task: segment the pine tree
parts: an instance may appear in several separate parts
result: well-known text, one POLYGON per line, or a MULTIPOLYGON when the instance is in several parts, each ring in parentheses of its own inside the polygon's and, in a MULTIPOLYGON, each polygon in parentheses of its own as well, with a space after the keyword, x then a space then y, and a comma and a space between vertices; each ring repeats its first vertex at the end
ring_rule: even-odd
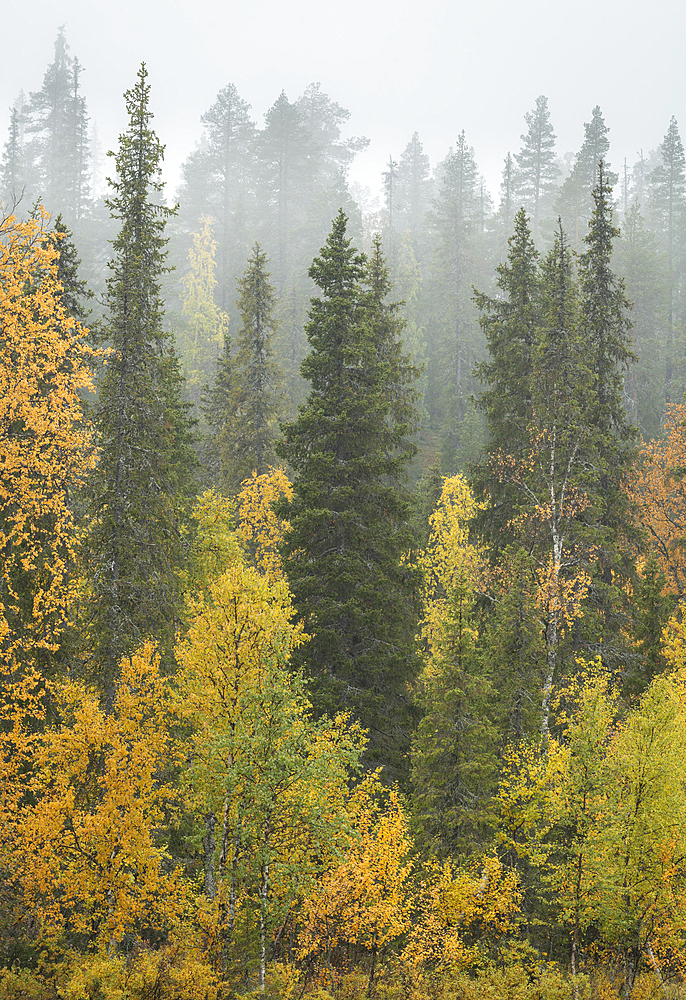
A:
POLYGON ((289 102, 284 91, 265 115, 265 127, 259 137, 259 148, 262 196, 268 209, 262 244, 275 250, 270 254, 275 262, 276 285, 278 292, 282 292, 293 263, 294 237, 303 223, 306 191, 306 168, 308 160, 308 132, 297 105, 289 102))
POLYGON ((598 183, 600 162, 605 163, 605 177, 612 184, 616 183, 617 177, 609 173, 606 159, 610 144, 608 136, 609 128, 605 123, 600 107, 593 108, 591 123, 584 123, 584 140, 570 174, 565 180, 558 194, 555 210, 562 218, 562 223, 571 234, 574 247, 578 249, 583 238, 586 222, 590 221, 593 209, 592 193, 598 183))
POLYGON ((534 239, 538 240, 541 209, 547 197, 552 194, 556 187, 556 179, 559 172, 555 156, 555 143, 556 137, 551 123, 546 96, 538 96, 535 110, 524 114, 528 129, 521 137, 524 144, 521 150, 515 157, 517 164, 517 186, 522 205, 531 213, 534 239))
POLYGON ((249 115, 250 106, 241 98, 234 84, 229 84, 217 94, 215 102, 201 118, 205 133, 198 149, 183 166, 183 182, 181 188, 182 213, 194 232, 203 213, 214 220, 218 247, 218 304, 226 314, 233 305, 235 276, 239 272, 250 246, 249 225, 255 151, 255 127, 249 115))
POLYGON ((273 359, 272 336, 275 330, 275 297, 267 269, 267 256, 256 242, 239 286, 238 310, 243 320, 238 335, 238 352, 230 361, 224 352, 217 365, 217 379, 207 399, 206 407, 208 418, 216 433, 214 450, 219 453, 221 487, 227 494, 235 494, 242 483, 253 471, 262 476, 277 461, 274 446, 276 438, 276 420, 280 404, 279 390, 283 375, 273 359))
POLYGON ((293 500, 283 510, 291 526, 283 550, 287 575, 307 632, 313 636, 301 655, 313 682, 314 706, 319 710, 352 709, 369 730, 376 755, 401 767, 409 736, 405 683, 415 672, 413 574, 400 563, 410 544, 408 501, 401 488, 402 473, 416 449, 410 438, 416 423, 414 380, 418 372, 402 352, 399 337, 402 325, 397 306, 384 303, 389 290, 388 274, 378 241, 369 262, 353 248, 346 234, 347 217, 340 211, 325 246, 309 270, 322 294, 312 300, 307 331, 312 350, 302 364, 302 375, 310 381, 312 389, 295 422, 283 426, 285 440, 278 449, 297 474, 293 500))
POLYGON ((113 217, 120 222, 107 290, 109 313, 106 335, 112 348, 100 384, 95 420, 101 437, 100 458, 93 486, 95 519, 91 544, 92 564, 91 632, 95 667, 108 708, 112 703, 120 658, 137 647, 149 635, 167 645, 172 642, 182 547, 179 529, 184 499, 189 494, 192 462, 187 408, 181 398, 181 377, 172 342, 163 329, 163 308, 159 284, 166 269, 165 222, 175 212, 161 202, 163 186, 160 176, 163 148, 150 125, 148 73, 142 63, 135 86, 125 94, 129 123, 115 157, 118 179, 111 181, 112 195, 107 204, 113 217))
POLYGON ((320 83, 311 83, 295 103, 308 136, 308 163, 307 168, 311 196, 316 186, 325 189, 334 184, 341 170, 345 171, 352 161, 356 153, 366 149, 370 141, 362 136, 341 141, 341 128, 350 117, 350 112, 322 92, 320 83))

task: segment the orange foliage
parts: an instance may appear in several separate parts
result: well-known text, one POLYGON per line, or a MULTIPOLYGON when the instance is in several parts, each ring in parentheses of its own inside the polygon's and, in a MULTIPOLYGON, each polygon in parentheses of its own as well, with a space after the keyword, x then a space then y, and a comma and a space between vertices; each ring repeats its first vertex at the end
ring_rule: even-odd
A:
POLYGON ((349 811, 355 833, 341 863, 325 873, 318 890, 306 900, 303 909, 304 925, 299 938, 301 959, 323 953, 329 955, 332 949, 343 943, 361 946, 374 953, 396 939, 409 928, 409 907, 408 882, 412 867, 409 858, 411 847, 406 820, 396 792, 390 792, 388 808, 381 810, 374 796, 378 793, 378 782, 374 776, 358 787, 351 800, 349 811))
POLYGON ((11 216, 0 221, 0 539, 3 562, 0 584, 0 655, 7 664, 25 661, 34 649, 54 650, 64 627, 70 595, 69 565, 73 558, 78 534, 68 504, 68 492, 95 463, 90 431, 83 419, 78 391, 92 389, 83 328, 63 310, 57 273, 57 250, 54 240, 45 240, 45 215, 22 224, 11 216))
POLYGON ((686 468, 686 404, 670 404, 665 420, 665 438, 650 441, 640 452, 640 462, 629 486, 629 494, 637 509, 639 521, 647 532, 653 550, 673 592, 683 598, 686 594, 686 480, 683 475, 686 468))
POLYGON ((149 644, 129 660, 124 660, 113 714, 105 715, 95 696, 75 682, 53 685, 62 721, 32 740, 33 770, 27 780, 28 798, 4 817, 8 862, 24 905, 45 933, 58 933, 65 927, 85 935, 91 943, 110 947, 127 933, 150 923, 157 928, 173 923, 181 905, 181 889, 177 873, 165 874, 168 858, 154 836, 163 820, 165 804, 174 792, 159 784, 159 774, 175 762, 167 731, 165 686, 159 675, 159 659, 149 644))

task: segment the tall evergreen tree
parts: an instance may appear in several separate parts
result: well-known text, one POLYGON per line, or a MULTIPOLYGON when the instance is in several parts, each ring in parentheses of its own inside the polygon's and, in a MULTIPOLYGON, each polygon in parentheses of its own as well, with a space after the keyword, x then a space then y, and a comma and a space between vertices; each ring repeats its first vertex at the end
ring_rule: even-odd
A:
POLYGON ((684 223, 686 219, 686 158, 676 119, 672 117, 668 131, 659 147, 661 162, 649 175, 650 191, 650 213, 653 226, 660 238, 667 256, 669 288, 665 390, 667 401, 681 396, 686 388, 686 361, 681 351, 677 352, 675 332, 676 320, 679 310, 678 296, 686 263, 684 256, 686 241, 684 237, 684 223))
POLYGON ((218 304, 225 313, 233 306, 235 276, 239 273, 250 246, 248 231, 252 198, 254 194, 255 127, 249 115, 250 106, 241 98, 234 84, 229 84, 217 94, 215 102, 201 118, 205 133, 199 147, 184 164, 181 191, 182 212, 192 232, 196 231, 199 219, 204 214, 215 221, 218 265, 218 304))
POLYGON ((297 106, 289 102, 284 91, 265 115, 265 127, 259 138, 261 196, 267 211, 264 218, 265 227, 262 241, 264 245, 273 250, 271 255, 275 263, 276 286, 279 293, 283 291, 293 260, 295 235, 303 224, 308 183, 306 173, 310 136, 297 106))
POLYGON ((283 550, 287 575, 299 610, 312 637, 301 657, 313 681, 313 695, 318 711, 352 709, 369 729, 377 759, 390 760, 399 768, 410 737, 405 684, 415 671, 413 640, 415 613, 412 573, 402 566, 402 557, 410 545, 408 500, 401 487, 403 471, 416 449, 410 438, 416 424, 414 380, 418 372, 402 351, 399 335, 403 325, 396 305, 387 305, 388 272, 377 240, 369 262, 353 248, 346 234, 347 217, 340 211, 327 242, 309 270, 322 294, 312 300, 307 331, 311 352, 303 362, 302 375, 310 381, 312 389, 295 422, 283 426, 285 440, 278 450, 297 473, 293 500, 284 511, 291 525, 283 550))
POLYGON ((472 304, 472 286, 486 276, 480 272, 479 262, 485 260, 480 180, 473 150, 468 144, 463 130, 454 148, 441 166, 441 186, 427 220, 431 247, 431 260, 429 292, 433 300, 430 322, 434 340, 429 345, 429 357, 427 402, 432 423, 439 426, 442 439, 444 472, 453 471, 461 443, 462 424, 466 411, 468 379, 479 353, 476 346, 479 338, 477 317, 472 304))
POLYGON ((191 433, 186 407, 181 398, 181 377, 172 341, 164 331, 160 281, 166 270, 165 222, 175 212, 162 202, 161 163, 164 149, 150 125, 148 73, 142 63, 135 86, 125 94, 129 123, 115 156, 117 179, 111 182, 112 195, 107 204, 114 218, 120 221, 107 289, 109 317, 105 334, 112 348, 100 383, 96 419, 101 441, 100 458, 93 484, 95 515, 91 542, 92 570, 91 630, 95 664, 107 707, 111 706, 120 658, 134 649, 150 634, 167 646, 173 638, 181 547, 180 524, 184 501, 189 492, 192 466, 191 433))
POLYGON ((415 132, 401 155, 398 167, 396 207, 398 222, 397 228, 409 230, 415 240, 419 236, 430 201, 430 164, 428 155, 425 153, 417 132, 415 132))
POLYGON ((608 172, 609 165, 606 159, 610 144, 608 136, 610 129, 605 123, 600 107, 593 108, 591 122, 584 124, 584 140, 574 162, 573 168, 560 189, 554 210, 561 216, 563 224, 570 233, 574 246, 578 249, 583 239, 586 223, 590 220, 594 206, 592 193, 598 183, 600 162, 605 163, 605 177, 612 184, 616 183, 617 177, 608 172))
POLYGON ((620 232, 613 224, 612 189, 601 160, 598 171, 598 183, 593 192, 594 210, 585 239, 586 249, 579 259, 579 272, 584 345, 593 376, 593 394, 594 406, 591 416, 595 440, 596 499, 600 507, 598 518, 599 580, 607 591, 602 604, 609 613, 607 590, 621 564, 620 543, 630 521, 624 482, 633 463, 635 429, 628 420, 624 396, 624 377, 635 357, 631 348, 630 304, 626 296, 624 281, 616 276, 611 265, 613 245, 620 232))
POLYGON ((225 353, 218 362, 217 379, 207 399, 207 416, 215 431, 215 450, 219 453, 221 488, 229 495, 238 492, 241 482, 255 470, 260 476, 276 463, 275 445, 282 373, 273 360, 272 339, 275 328, 275 295, 269 279, 266 255, 256 242, 244 274, 239 283, 238 307, 242 322, 238 335, 238 354, 229 362, 225 353))
POLYGON ((346 171, 357 152, 364 150, 369 144, 369 140, 363 137, 357 137, 346 140, 341 140, 341 129, 350 117, 350 112, 334 101, 322 91, 320 83, 311 83, 295 103, 308 136, 307 171, 311 197, 316 186, 326 189, 335 183, 341 170, 346 171))
POLYGON ((622 238, 616 243, 612 265, 625 277, 628 298, 632 302, 633 348, 639 360, 630 367, 626 384, 627 408, 632 420, 638 427, 645 440, 660 436, 666 406, 665 381, 665 362, 669 340, 669 309, 670 287, 666 254, 661 247, 661 241, 647 226, 638 202, 634 201, 622 222, 622 238))
POLYGON ((0 169, 0 198, 5 214, 12 213, 24 197, 29 180, 29 167, 25 139, 26 111, 26 100, 22 91, 10 109, 10 121, 8 138, 3 151, 2 165, 0 169))
POLYGON ((530 427, 533 418, 532 377, 536 339, 541 320, 541 283, 537 254, 526 213, 523 208, 518 211, 506 261, 497 267, 497 296, 475 293, 475 302, 481 314, 480 323, 486 338, 490 359, 478 364, 474 372, 486 386, 477 403, 487 418, 489 441, 484 460, 472 470, 477 498, 481 501, 488 499, 490 505, 479 515, 480 529, 488 536, 494 555, 513 540, 509 524, 519 501, 509 485, 494 479, 490 465, 491 459, 503 451, 521 461, 529 444, 530 427))
POLYGON ((537 97, 535 109, 525 114, 527 132, 521 136, 523 143, 522 149, 514 156, 517 163, 517 188, 522 204, 531 215, 534 240, 538 239, 542 209, 548 196, 554 192, 559 171, 556 163, 555 150, 556 137, 552 127, 546 96, 537 97))
POLYGON ((40 199, 51 213, 63 212, 68 223, 72 224, 82 216, 86 208, 89 194, 89 161, 88 118, 84 99, 80 90, 80 78, 83 67, 69 55, 69 49, 62 26, 56 36, 54 60, 48 67, 40 91, 31 94, 26 109, 27 156, 32 162, 29 180, 32 197, 40 199))

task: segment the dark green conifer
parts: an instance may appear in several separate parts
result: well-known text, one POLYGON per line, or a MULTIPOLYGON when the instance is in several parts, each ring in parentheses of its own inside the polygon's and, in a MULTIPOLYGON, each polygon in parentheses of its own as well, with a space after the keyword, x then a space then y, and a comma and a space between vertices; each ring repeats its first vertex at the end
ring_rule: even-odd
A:
POLYGON ((416 450, 411 438, 417 419, 413 384, 418 372, 403 353, 399 337, 403 324, 396 306, 384 302, 391 286, 378 240, 369 262, 353 248, 346 234, 347 217, 340 210, 328 240, 309 272, 322 294, 312 300, 306 333, 312 349, 302 364, 302 375, 311 382, 311 391, 295 422, 283 426, 285 440, 278 450, 296 472, 293 502, 283 511, 292 525, 282 552, 297 607, 312 638, 301 654, 311 681, 317 711, 351 709, 369 729, 374 755, 401 768, 409 740, 409 708, 405 685, 416 669, 413 635, 416 618, 414 576, 401 562, 410 545, 409 501, 401 485, 403 471, 416 450))
POLYGON ((93 484, 94 524, 91 542, 92 570, 91 629, 95 667, 108 707, 112 702, 119 661, 149 635, 169 646, 173 638, 178 595, 178 570, 182 557, 181 523, 185 500, 190 492, 192 467, 191 432, 186 405, 182 402, 179 366, 170 337, 164 331, 160 282, 166 268, 165 222, 175 212, 162 202, 163 184, 160 177, 163 148, 150 125, 148 73, 142 63, 135 86, 125 94, 129 122, 116 155, 117 179, 110 182, 113 194, 107 203, 113 217, 120 222, 107 290, 109 314, 105 335, 112 349, 103 371, 95 416, 101 442, 100 457, 93 484))
POLYGON ((219 481, 222 489, 229 494, 237 492, 242 481, 254 471, 261 475, 277 462, 275 446, 282 374, 273 359, 272 336, 275 331, 275 297, 267 267, 267 256, 256 242, 243 277, 238 282, 240 294, 237 305, 242 322, 238 335, 238 353, 232 359, 228 342, 222 355, 217 361, 217 373, 214 385, 206 399, 205 407, 208 420, 215 430, 214 448, 219 458, 219 481))

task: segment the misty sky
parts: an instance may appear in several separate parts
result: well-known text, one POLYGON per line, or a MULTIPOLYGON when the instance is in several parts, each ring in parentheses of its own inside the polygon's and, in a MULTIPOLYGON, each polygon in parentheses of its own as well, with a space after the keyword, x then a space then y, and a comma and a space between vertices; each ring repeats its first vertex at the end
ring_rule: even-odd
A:
POLYGON ((58 26, 65 23, 70 51, 84 65, 83 92, 105 149, 113 148, 126 120, 122 92, 133 84, 140 60, 148 63, 156 131, 167 147, 167 169, 174 185, 180 166, 201 134, 200 118, 223 86, 233 81, 259 126, 282 89, 294 101, 309 83, 319 81, 327 94, 351 111, 349 134, 369 136, 372 143, 353 168, 351 178, 379 190, 381 170, 390 153, 397 159, 414 131, 418 131, 434 166, 463 129, 492 192, 496 196, 504 154, 520 149, 525 112, 532 109, 539 93, 547 96, 560 154, 578 150, 593 107, 599 103, 611 132, 611 163, 615 169, 658 146, 674 114, 686 141, 686 3, 682 0, 657 0, 640 5, 630 0, 575 0, 563 4, 540 0, 479 0, 469 4, 446 0, 357 0, 210 2, 206 0, 35 0, 22 3, 4 0, 2 7, 3 56, 0 71, 0 123, 3 145, 7 136, 8 110, 20 90, 38 90, 51 57, 58 26))

